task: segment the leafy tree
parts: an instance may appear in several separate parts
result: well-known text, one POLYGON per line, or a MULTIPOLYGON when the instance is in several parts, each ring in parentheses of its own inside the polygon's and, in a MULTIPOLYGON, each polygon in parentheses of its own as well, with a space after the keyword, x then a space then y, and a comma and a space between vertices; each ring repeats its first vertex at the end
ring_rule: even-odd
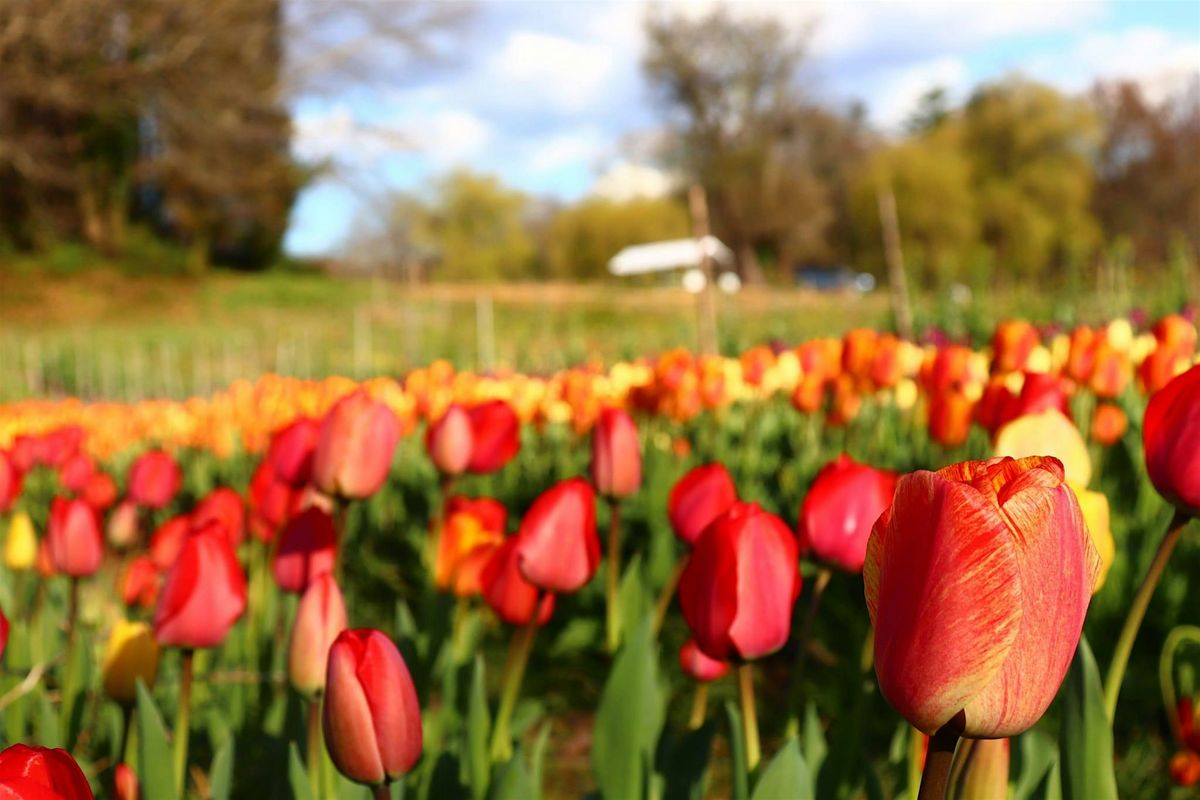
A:
POLYGON ((549 273, 556 278, 596 279, 606 275, 606 264, 622 247, 666 239, 682 238, 689 235, 689 222, 686 209, 679 202, 663 198, 639 198, 622 203, 600 198, 588 198, 555 214, 551 220, 546 236, 545 255, 549 273))

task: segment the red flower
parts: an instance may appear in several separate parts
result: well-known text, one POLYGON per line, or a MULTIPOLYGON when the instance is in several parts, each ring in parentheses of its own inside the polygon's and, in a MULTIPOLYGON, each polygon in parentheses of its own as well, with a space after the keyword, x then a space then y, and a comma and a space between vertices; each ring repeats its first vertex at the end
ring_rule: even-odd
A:
POLYGON ((85 577, 97 572, 103 558, 103 543, 99 520, 94 509, 81 499, 54 498, 51 506, 47 537, 49 554, 57 571, 74 578, 85 577))
POLYGON ((320 435, 321 425, 320 421, 309 417, 299 417, 273 434, 267 450, 266 459, 272 466, 278 479, 293 487, 300 488, 309 483, 312 473, 314 456, 320 435))
POLYGON ((497 399, 484 402, 471 408, 468 412, 471 424, 473 442, 471 457, 467 467, 468 471, 478 474, 486 474, 498 470, 510 461, 520 449, 520 424, 515 412, 505 401, 497 399))
POLYGON ((95 470, 95 462, 87 455, 80 452, 74 454, 68 458, 59 466, 58 473, 60 483, 67 492, 78 493, 82 492, 95 470))
POLYGON ((452 590, 455 595, 461 597, 473 596, 480 592, 480 576, 492 553, 504 540, 507 512, 502 504, 491 498, 472 499, 456 495, 447 503, 444 523, 439 540, 434 572, 435 585, 442 590, 452 590))
POLYGON ((336 556, 337 534, 331 515, 322 508, 310 506, 288 522, 281 534, 279 545, 273 560, 272 571, 278 585, 285 592, 302 594, 315 578, 333 571, 336 556))
POLYGON ((1026 320, 1007 320, 999 324, 995 329, 992 340, 993 359, 992 364, 992 371, 996 373, 1005 373, 1024 369, 1031 354, 1040 342, 1036 328, 1026 320))
POLYGON ((717 462, 694 467, 673 486, 668 499, 668 516, 676 536, 691 547, 712 521, 719 517, 737 502, 737 492, 733 480, 725 466, 717 462))
POLYGON ((111 476, 103 472, 94 472, 88 479, 82 490, 81 495, 86 502, 98 511, 103 511, 109 508, 116 502, 117 494, 117 484, 111 476))
POLYGON ((593 432, 591 470, 592 481, 600 494, 613 498, 623 498, 635 494, 642 484, 642 460, 637 428, 629 414, 622 409, 606 408, 601 413, 593 432))
POLYGON ((1200 364, 1176 377, 1160 390, 1152 395, 1146 408, 1143 426, 1143 441, 1147 471, 1152 482, 1159 493, 1170 502, 1194 516, 1200 516, 1200 364))
POLYGON ((1200 753, 1189 750, 1177 752, 1169 761, 1169 773, 1172 781, 1177 785, 1184 787, 1190 787, 1200 783, 1200 753))
POLYGON ((793 604, 800 591, 797 544, 793 534, 779 518, 762 510, 756 503, 739 502, 711 524, 698 539, 679 583, 679 599, 684 616, 700 648, 711 658, 726 660, 733 658, 752 659, 776 652, 786 641, 790 631, 793 604))
POLYGON ((278 479, 271 463, 264 460, 256 469, 252 477, 249 488, 249 500, 251 511, 250 526, 253 533, 260 541, 268 542, 274 539, 277 532, 297 510, 303 492, 278 479))
POLYGON ((150 556, 140 555, 130 561, 124 572, 121 588, 122 601, 128 606, 136 605, 145 608, 151 608, 155 605, 161 582, 161 575, 150 556))
POLYGON ((129 468, 127 495, 140 505, 155 509, 162 508, 169 504, 177 492, 182 482, 182 471, 173 458, 163 450, 153 450, 142 454, 129 468))
POLYGON ((322 422, 320 436, 313 460, 313 483, 328 495, 352 499, 366 498, 381 488, 389 473, 400 430, 395 414, 386 404, 374 401, 361 390, 345 396, 331 408, 322 422))
POLYGON ((160 525, 151 536, 150 543, 150 557, 159 571, 167 571, 174 565, 183 546, 184 540, 191 529, 190 519, 184 515, 178 515, 169 519, 160 525))
POLYGON ((247 594, 245 578, 225 534, 216 523, 211 523, 187 535, 175 564, 167 574, 154 616, 155 637, 161 645, 195 648, 216 646, 222 642, 232 626, 245 610, 247 594))
POLYGON ((704 682, 708 682, 719 679, 729 672, 731 665, 726 661, 710 658, 699 647, 694 639, 689 639, 682 647, 679 654, 680 665, 684 673, 696 680, 704 682))
POLYGON ((328 573, 316 577, 305 591, 298 606, 289 641, 288 675, 293 687, 308 697, 324 690, 329 649, 336 638, 347 626, 347 615, 342 594, 333 575, 328 573))
POLYGON ((12 455, 0 449, 0 513, 4 513, 10 510, 22 491, 23 475, 12 455))
POLYGON ((576 591, 591 579, 598 567, 600 556, 600 547, 596 532, 595 513, 595 496, 592 487, 583 478, 573 478, 560 482, 541 494, 523 517, 518 534, 517 555, 519 569, 526 579, 543 590, 562 593, 576 591))
POLYGON ((391 639, 377 629, 343 630, 330 648, 327 670, 323 725, 327 747, 333 763, 347 777, 362 784, 377 785, 397 779, 412 769, 421 756, 423 742, 421 711, 415 687, 402 657, 391 639))
POLYGON ((501 620, 511 625, 519 626, 528 625, 536 610, 539 625, 546 624, 553 612, 556 597, 551 593, 542 593, 539 603, 539 588, 525 579, 518 568, 518 537, 509 538, 495 550, 481 572, 480 579, 483 599, 501 620))
POLYGON ((244 539, 245 513, 242 497, 231 487, 218 487, 202 498, 191 514, 191 524, 195 527, 202 527, 211 521, 220 524, 235 550, 244 539))
POLYGON ((464 408, 457 404, 451 404, 440 418, 428 426, 425 439, 426 451, 437 469, 444 475, 455 476, 462 474, 471 462, 474 446, 474 437, 470 415, 464 408))
POLYGON ((872 527, 879 516, 891 503, 897 478, 895 473, 858 463, 843 453, 823 468, 816 476, 801 506, 798 529, 798 538, 801 555, 811 551, 818 558, 849 572, 861 572, 872 527))
POLYGON ((79 766, 65 750, 16 744, 0 752, 0 798, 15 800, 91 800, 93 796, 87 780, 79 766))
POLYGON ((114 792, 117 800, 140 800, 140 784, 135 773, 126 763, 122 762, 117 765, 114 772, 114 792))

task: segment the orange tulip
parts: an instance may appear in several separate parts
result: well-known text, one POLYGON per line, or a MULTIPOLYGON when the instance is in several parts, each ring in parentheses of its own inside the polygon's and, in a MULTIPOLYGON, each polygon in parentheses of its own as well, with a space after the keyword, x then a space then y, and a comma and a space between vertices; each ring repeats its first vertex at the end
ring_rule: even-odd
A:
POLYGON ((1128 427, 1128 420, 1124 411, 1117 405, 1110 403, 1101 403, 1095 409, 1090 428, 1091 439, 1104 446, 1113 445, 1123 437, 1128 427))

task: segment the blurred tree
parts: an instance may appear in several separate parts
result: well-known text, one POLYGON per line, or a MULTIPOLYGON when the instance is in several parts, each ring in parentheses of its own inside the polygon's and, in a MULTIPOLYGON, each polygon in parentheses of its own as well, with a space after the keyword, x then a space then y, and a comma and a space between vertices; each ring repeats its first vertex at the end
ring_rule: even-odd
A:
POLYGON ((905 122, 905 130, 911 134, 922 134, 930 131, 941 125, 951 115, 951 107, 948 92, 944 87, 933 87, 921 95, 914 110, 905 122))
POLYGON ((689 235, 688 213, 681 203, 667 198, 639 198, 621 202, 593 197, 562 210, 553 217, 546 235, 546 261, 549 274, 555 278, 595 280, 607 275, 607 262, 623 247, 666 239, 684 238, 689 235))
POLYGON ((1097 158, 1097 182, 1093 206, 1107 237, 1123 236, 1132 241, 1137 259, 1154 264, 1165 264, 1175 245, 1184 248, 1194 259, 1200 252, 1200 78, 1195 78, 1181 91, 1156 104, 1148 100, 1140 84, 1133 82, 1101 83, 1092 88, 1091 99, 1101 119, 1103 134, 1097 158))

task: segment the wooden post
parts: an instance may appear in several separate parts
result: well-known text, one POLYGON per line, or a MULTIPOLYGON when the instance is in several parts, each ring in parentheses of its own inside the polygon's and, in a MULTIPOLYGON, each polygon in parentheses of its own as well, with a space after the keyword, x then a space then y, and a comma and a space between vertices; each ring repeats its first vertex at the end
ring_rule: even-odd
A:
POLYGON ((885 259, 887 266, 891 303, 897 331, 902 338, 912 339, 912 315, 904 266, 896 207, 894 196, 890 184, 878 191, 878 203, 883 241, 885 259))
MULTIPOLYGON (((712 260, 703 248, 700 267, 705 279, 705 288, 696 295, 697 309, 698 349, 701 354, 718 354, 717 324, 715 302, 715 280, 712 260)), ((689 207, 694 237, 699 244, 709 235, 709 218, 706 194, 704 187, 694 183, 689 190, 689 207)))

